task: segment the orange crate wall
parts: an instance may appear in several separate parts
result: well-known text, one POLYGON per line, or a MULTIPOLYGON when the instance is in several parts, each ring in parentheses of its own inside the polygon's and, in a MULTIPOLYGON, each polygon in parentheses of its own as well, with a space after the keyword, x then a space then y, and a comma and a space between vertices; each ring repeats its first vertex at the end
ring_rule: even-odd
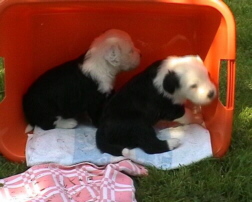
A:
MULTIPOLYGON (((155 60, 164 58, 169 55, 199 54, 205 62, 216 85, 219 85, 219 63, 221 59, 226 59, 227 40, 223 39, 227 34, 226 25, 222 15, 218 10, 208 6, 186 4, 143 2, 95 2, 77 3, 43 3, 16 5, 5 10, 0 19, 0 56, 4 56, 6 76, 6 97, 0 105, 0 151, 11 160, 20 161, 25 159, 24 152, 26 137, 24 130, 26 126, 21 106, 21 100, 22 96, 29 86, 35 79, 49 68, 74 58, 87 50, 92 40, 102 32, 111 28, 126 30, 132 37, 136 45, 141 51, 143 56, 140 67, 133 71, 119 75, 115 85, 117 89, 134 75, 142 70, 155 60)), ((202 110, 206 124, 211 133, 214 151, 218 157, 224 154, 229 144, 231 131, 230 122, 232 118, 233 109, 228 110, 217 100, 212 104, 202 110), (223 134, 223 130, 227 130, 227 135, 223 134), (224 121, 227 117, 228 122, 224 121)))

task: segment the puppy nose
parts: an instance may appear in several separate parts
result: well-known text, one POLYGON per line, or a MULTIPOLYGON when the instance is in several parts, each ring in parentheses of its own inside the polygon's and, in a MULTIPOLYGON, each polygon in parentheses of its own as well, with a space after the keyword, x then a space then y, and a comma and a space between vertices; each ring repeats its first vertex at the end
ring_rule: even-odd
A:
POLYGON ((213 90, 209 91, 209 93, 207 95, 208 98, 211 99, 213 98, 215 94, 214 90, 213 90))

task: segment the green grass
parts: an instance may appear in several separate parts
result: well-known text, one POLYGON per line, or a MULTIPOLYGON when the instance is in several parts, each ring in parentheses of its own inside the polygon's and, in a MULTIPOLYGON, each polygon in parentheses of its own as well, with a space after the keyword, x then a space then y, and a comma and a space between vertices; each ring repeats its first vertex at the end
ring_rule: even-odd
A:
MULTIPOLYGON (((229 5, 235 16, 237 24, 237 59, 236 63, 237 67, 236 98, 236 103, 232 141, 229 151, 222 159, 209 158, 198 163, 175 170, 165 171, 149 168, 149 175, 145 177, 135 177, 136 194, 138 201, 149 202, 201 202, 220 202, 224 201, 231 202, 245 202, 252 201, 252 109, 252 0, 226 0, 225 2, 229 5)), ((24 164, 16 164, 7 162, 3 157, 0 157, 0 178, 6 177, 18 173, 23 172, 26 168, 24 164)))
POLYGON ((6 176, 16 175, 14 174, 20 173, 26 170, 27 168, 25 164, 15 163, 7 161, 6 160, 4 157, 0 157, 0 179, 3 178, 8 177, 6 176))

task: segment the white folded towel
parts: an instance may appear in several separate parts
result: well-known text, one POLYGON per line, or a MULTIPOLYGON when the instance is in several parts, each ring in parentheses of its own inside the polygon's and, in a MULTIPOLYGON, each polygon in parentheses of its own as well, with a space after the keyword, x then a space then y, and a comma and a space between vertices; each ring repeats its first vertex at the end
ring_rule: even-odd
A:
MULTIPOLYGON (((122 157, 116 157, 106 153, 102 153, 97 149, 95 139, 96 128, 85 126, 80 126, 75 129, 54 129, 45 131, 37 127, 35 127, 33 135, 29 133, 26 148, 26 161, 28 166, 31 166, 46 163, 57 163, 63 165, 73 165, 82 162, 90 162, 97 165, 104 165, 120 161, 126 158, 122 157)), ((173 128, 169 128, 161 130, 157 134, 160 139, 177 138, 181 139, 181 145, 174 150, 159 154, 147 154, 138 148, 134 149, 134 153, 131 160, 140 164, 153 166, 160 169, 173 169, 196 162, 207 157, 212 156, 212 151, 209 131, 200 125, 192 124, 193 125, 180 126, 173 128)))

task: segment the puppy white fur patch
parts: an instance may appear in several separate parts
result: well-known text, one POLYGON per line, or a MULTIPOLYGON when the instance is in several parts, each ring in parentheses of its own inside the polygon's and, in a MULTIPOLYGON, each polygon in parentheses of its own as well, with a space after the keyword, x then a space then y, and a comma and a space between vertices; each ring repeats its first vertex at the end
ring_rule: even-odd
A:
MULTIPOLYGON (((167 140, 167 144, 170 150, 174 150, 176 148, 180 145, 180 140, 176 138, 172 138, 167 140)), ((130 159, 133 158, 134 158, 134 149, 132 149, 124 148, 122 151, 122 156, 123 156, 130 159)))
POLYGON ((167 142, 169 149, 172 150, 176 148, 180 145, 180 140, 176 138, 170 138, 172 139, 168 139, 167 142))
POLYGON ((99 91, 103 93, 109 92, 113 88, 113 84, 116 74, 121 71, 127 71, 133 69, 139 65, 140 61, 140 52, 134 45, 130 36, 126 32, 119 30, 115 29, 111 29, 106 32, 94 40, 90 48, 85 57, 85 61, 81 67, 84 74, 90 74, 94 80, 98 81, 99 85, 99 91))
POLYGON ((55 127, 57 128, 70 129, 75 128, 78 124, 77 120, 71 118, 67 119, 63 119, 62 117, 58 116, 56 121, 54 123, 55 127))

